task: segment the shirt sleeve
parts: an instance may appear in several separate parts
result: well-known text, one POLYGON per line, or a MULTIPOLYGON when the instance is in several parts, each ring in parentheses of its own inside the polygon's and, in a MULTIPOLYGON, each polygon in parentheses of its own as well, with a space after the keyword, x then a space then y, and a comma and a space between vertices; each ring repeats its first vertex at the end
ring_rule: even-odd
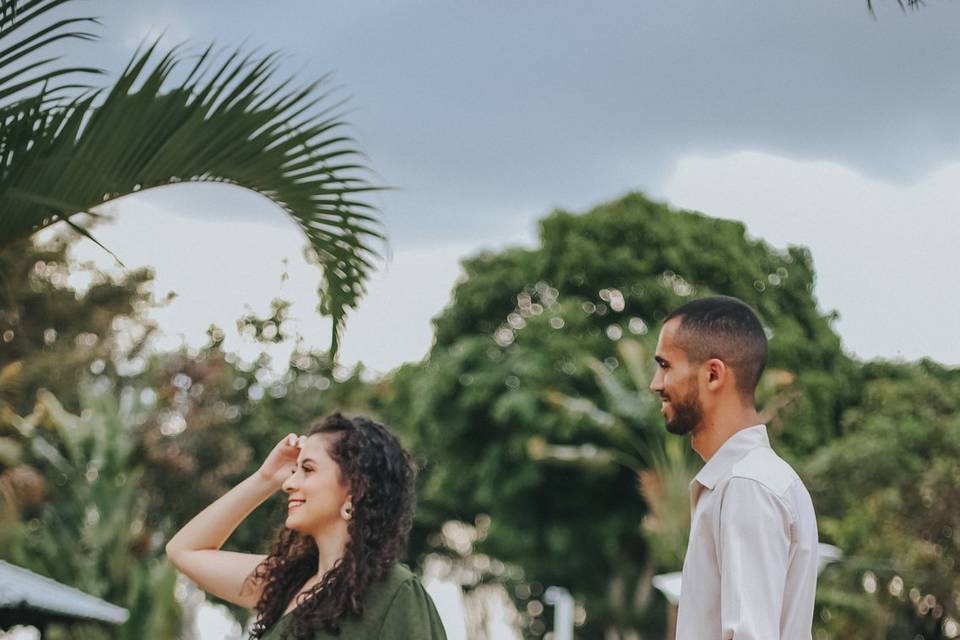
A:
POLYGON ((388 610, 379 634, 379 640, 446 640, 446 635, 441 620, 432 600, 418 580, 412 579, 405 582, 398 590, 388 610))
POLYGON ((733 478, 728 483, 721 502, 718 552, 721 582, 721 623, 723 640, 780 640, 780 624, 790 546, 791 516, 783 502, 760 482, 746 478, 733 478))

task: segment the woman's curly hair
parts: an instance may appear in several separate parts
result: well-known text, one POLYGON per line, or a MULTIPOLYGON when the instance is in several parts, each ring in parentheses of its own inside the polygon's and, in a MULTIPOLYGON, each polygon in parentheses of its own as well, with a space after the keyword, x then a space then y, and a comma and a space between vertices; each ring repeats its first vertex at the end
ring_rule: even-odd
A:
MULTIPOLYGON (((370 586, 383 579, 404 551, 412 524, 415 468, 411 458, 398 441, 383 425, 364 417, 347 417, 336 413, 311 425, 307 435, 326 434, 334 436, 328 447, 329 456, 339 465, 341 482, 349 488, 353 509, 348 526, 349 537, 343 557, 310 589, 297 597, 298 606, 291 612, 286 634, 298 640, 309 639, 320 629, 338 634, 343 619, 363 614, 363 598, 370 586)), ((312 537, 283 527, 267 556, 250 577, 264 586, 256 608, 258 616, 251 632, 251 638, 260 638, 280 620, 291 599, 318 569, 318 549, 312 537)))

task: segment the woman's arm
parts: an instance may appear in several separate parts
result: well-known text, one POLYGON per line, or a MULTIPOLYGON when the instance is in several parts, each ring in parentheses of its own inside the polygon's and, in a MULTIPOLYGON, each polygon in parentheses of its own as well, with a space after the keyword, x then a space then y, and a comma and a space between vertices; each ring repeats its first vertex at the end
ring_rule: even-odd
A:
POLYGON ((278 490, 295 465, 301 442, 295 434, 289 434, 275 446, 259 470, 230 490, 187 523, 165 546, 168 559, 203 590, 234 604, 253 609, 260 598, 261 586, 248 578, 264 559, 265 555, 221 551, 220 548, 240 523, 258 506, 278 490))

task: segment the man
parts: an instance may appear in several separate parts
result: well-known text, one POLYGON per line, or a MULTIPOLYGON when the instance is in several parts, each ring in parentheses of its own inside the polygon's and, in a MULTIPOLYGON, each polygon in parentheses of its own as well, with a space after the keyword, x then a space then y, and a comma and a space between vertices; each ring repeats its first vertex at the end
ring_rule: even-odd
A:
POLYGON ((685 303, 667 317, 660 334, 655 358, 659 368, 649 388, 660 396, 667 430, 674 435, 691 435, 692 447, 706 463, 691 483, 692 525, 683 568, 676 640, 810 640, 817 572, 817 530, 813 506, 808 492, 794 470, 771 450, 766 430, 755 409, 754 392, 767 360, 767 340, 763 327, 750 307, 734 297, 710 297, 685 303))

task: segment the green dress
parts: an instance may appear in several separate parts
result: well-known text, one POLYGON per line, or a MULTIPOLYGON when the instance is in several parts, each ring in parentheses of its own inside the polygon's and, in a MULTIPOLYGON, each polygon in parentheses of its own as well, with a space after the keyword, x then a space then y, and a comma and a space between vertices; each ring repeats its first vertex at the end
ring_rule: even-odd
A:
MULTIPOLYGON (((362 617, 349 617, 341 621, 339 636, 320 630, 313 635, 313 640, 446 640, 445 632, 433 602, 416 576, 404 566, 398 564, 391 569, 384 580, 371 586, 365 597, 362 617)), ((291 617, 287 613, 263 636, 262 640, 280 640, 285 637, 285 629, 291 617)))

